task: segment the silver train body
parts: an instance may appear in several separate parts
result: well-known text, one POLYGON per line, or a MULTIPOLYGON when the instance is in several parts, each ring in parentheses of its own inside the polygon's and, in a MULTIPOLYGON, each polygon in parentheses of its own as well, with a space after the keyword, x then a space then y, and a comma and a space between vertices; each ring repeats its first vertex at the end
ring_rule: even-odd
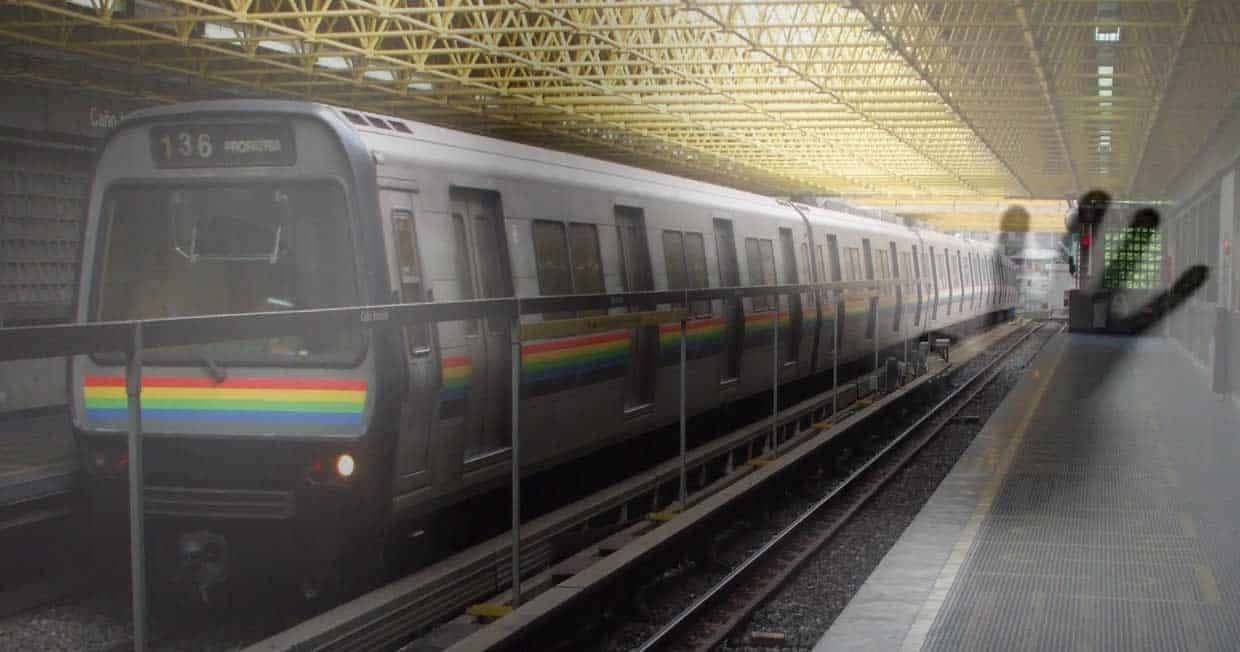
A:
MULTIPOLYGON (((778 310, 761 298, 694 304, 687 349, 688 410, 696 414, 772 386, 771 329, 779 322, 781 383, 831 371, 834 354, 844 363, 931 332, 1014 308, 1013 268, 992 246, 817 208, 797 207, 733 189, 397 119, 306 103, 228 100, 138 111, 120 124, 101 150, 85 230, 77 320, 90 321, 490 297, 891 279, 877 299, 861 289, 833 289, 780 299, 778 310)), ((508 398, 512 341, 508 324, 479 321, 410 328, 389 337, 336 333, 147 352, 143 385, 147 512, 155 528, 179 533, 208 529, 230 539, 252 535, 280 558, 315 563, 338 558, 357 542, 433 515, 508 477, 508 398)), ((524 472, 570 462, 600 447, 674 422, 677 417, 678 324, 523 342, 520 416, 524 472)), ((103 522, 119 522, 124 508, 124 367, 119 357, 81 356, 73 360, 71 404, 94 514, 103 522)), ((580 316, 525 315, 524 322, 580 316)))

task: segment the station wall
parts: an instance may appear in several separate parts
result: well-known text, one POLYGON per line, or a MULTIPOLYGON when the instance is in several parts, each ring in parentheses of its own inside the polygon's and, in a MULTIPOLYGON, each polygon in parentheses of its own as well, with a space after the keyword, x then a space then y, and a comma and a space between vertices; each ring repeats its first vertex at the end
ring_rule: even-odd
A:
MULTIPOLYGON (((77 278, 78 245, 90 174, 97 146, 125 113, 146 105, 120 96, 86 93, 66 88, 52 88, 1 81, 0 96, 11 100, 0 104, 0 326, 54 323, 68 319, 77 278)), ((64 362, 58 359, 0 363, 0 413, 64 404, 64 362)))
POLYGON ((1240 398, 1240 254, 1234 245, 1235 234, 1240 233, 1240 139, 1240 104, 1225 114, 1193 161, 1172 181, 1169 194, 1176 206, 1164 215, 1171 281, 1191 265, 1206 264, 1211 272, 1207 284, 1169 322, 1169 331, 1201 366, 1212 374, 1217 388, 1230 391, 1240 398))

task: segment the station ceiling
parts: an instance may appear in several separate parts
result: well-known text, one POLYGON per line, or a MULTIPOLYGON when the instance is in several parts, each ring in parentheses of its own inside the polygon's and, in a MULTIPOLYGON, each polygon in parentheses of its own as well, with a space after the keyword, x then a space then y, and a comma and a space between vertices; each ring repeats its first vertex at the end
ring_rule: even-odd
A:
POLYGON ((988 223, 985 207, 1012 202, 1030 206, 1036 226, 1062 227, 1064 199, 1098 187, 1123 197, 1157 199, 1210 135, 1240 90, 1240 4, 1229 0, 842 0, 838 2, 695 0, 15 0, 0 8, 0 36, 10 48, 39 48, 71 57, 54 61, 38 57, 0 68, 0 76, 56 81, 108 90, 109 81, 80 62, 135 70, 142 80, 185 79, 187 83, 112 87, 112 92, 147 93, 156 101, 191 99, 222 88, 253 95, 304 98, 382 112, 774 194, 811 193, 894 206, 954 206, 952 212, 913 211, 916 216, 966 228, 961 205, 980 207, 967 228, 988 223))

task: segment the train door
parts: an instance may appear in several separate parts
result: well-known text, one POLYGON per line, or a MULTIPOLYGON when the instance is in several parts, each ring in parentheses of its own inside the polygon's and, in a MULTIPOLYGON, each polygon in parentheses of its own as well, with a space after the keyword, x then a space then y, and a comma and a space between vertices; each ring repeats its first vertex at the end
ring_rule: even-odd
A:
MULTIPOLYGON (((724 353, 724 364, 721 370, 720 383, 731 383, 739 380, 741 356, 744 336, 744 314, 742 301, 737 298, 722 299, 722 314, 725 322, 724 353)), ((736 245, 731 220, 715 218, 714 225, 720 281, 721 287, 736 287, 740 285, 736 245)))
MULTIPOLYGON (((431 341, 431 325, 406 326, 403 333, 407 379, 406 392, 402 401, 394 467, 396 493, 405 493, 429 482, 427 471, 429 443, 435 417, 433 407, 439 387, 438 363, 431 341)), ((428 301, 416 224, 416 196, 404 189, 382 188, 380 192, 380 205, 385 214, 387 231, 390 244, 387 248, 396 302, 405 303, 428 301)))
MULTIPOLYGON (((845 346, 844 339, 846 311, 844 292, 840 288, 835 288, 830 291, 830 302, 834 307, 834 327, 832 336, 834 340, 829 346, 829 350, 843 351, 845 346)), ((826 238, 830 260, 829 278, 831 283, 839 283, 843 280, 843 276, 838 241, 835 235, 828 234, 826 238)))
POLYGON ((950 317, 952 309, 952 302, 954 298, 954 285, 951 271, 950 260, 950 252, 944 249, 943 254, 943 259, 944 275, 947 285, 946 315, 950 317))
MULTIPOLYGON (((464 458, 467 462, 506 448, 509 444, 511 325, 506 318, 487 318, 465 322, 464 329, 470 376, 465 408, 464 458)), ((513 295, 510 268, 499 195, 497 192, 453 187, 450 193, 452 226, 457 254, 457 269, 462 299, 507 297, 513 295)))
MULTIPOLYGON (((904 299, 903 298, 903 289, 902 284, 897 282, 901 279, 901 268, 896 244, 893 242, 889 242, 889 247, 892 278, 897 281, 895 289, 895 306, 892 327, 893 332, 899 333, 902 316, 904 299)), ((908 274, 907 269, 903 273, 908 274)))
MULTIPOLYGON (((818 283, 823 282, 823 278, 819 273, 821 262, 814 260, 815 250, 820 257, 822 250, 820 244, 817 249, 811 248, 812 234, 807 232, 807 242, 800 243, 800 257, 798 261, 798 272, 801 282, 818 283)), ((818 290, 806 296, 802 299, 808 299, 813 309, 814 321, 811 334, 809 332, 810 344, 809 368, 811 373, 818 368, 819 345, 823 319, 823 309, 818 290)))
MULTIPOLYGON (((643 209, 617 205, 614 209, 619 238, 624 292, 652 291, 654 287, 643 209)), ((629 365, 625 387, 624 406, 625 411, 639 410, 654 403, 658 339, 657 326, 641 326, 631 333, 629 365)), ((639 303, 629 305, 632 310, 652 307, 639 303)))
POLYGON ((932 281, 932 293, 933 299, 931 309, 931 322, 938 320, 937 312, 939 303, 939 288, 938 267, 934 247, 929 247, 929 267, 931 271, 932 281))
MULTIPOLYGON (((875 281, 875 273, 873 257, 873 253, 871 249, 871 244, 869 239, 862 239, 862 248, 865 276, 865 280, 870 281, 875 281)), ((870 296, 869 301, 869 306, 866 329, 866 339, 873 339, 876 335, 876 329, 877 315, 879 300, 878 296, 870 296)), ((866 291, 867 296, 875 293, 872 288, 866 291)))
POLYGON ((914 316, 913 324, 915 327, 920 326, 923 304, 922 272, 919 257, 919 250, 917 246, 913 244, 911 261, 913 268, 913 276, 916 287, 917 301, 914 316))
POLYGON ((965 295, 967 283, 962 262, 962 254, 958 249, 956 252, 956 276, 960 289, 958 301, 958 308, 959 312, 964 312, 965 308, 965 295))
MULTIPOLYGON (((802 299, 800 293, 794 293, 786 298, 790 315, 789 324, 786 335, 781 337, 785 362, 790 363, 796 362, 802 333, 802 299)), ((781 227, 779 231, 784 270, 784 282, 788 284, 797 284, 801 282, 795 255, 795 248, 791 229, 781 227)), ((777 311, 777 324, 779 323, 777 311)))

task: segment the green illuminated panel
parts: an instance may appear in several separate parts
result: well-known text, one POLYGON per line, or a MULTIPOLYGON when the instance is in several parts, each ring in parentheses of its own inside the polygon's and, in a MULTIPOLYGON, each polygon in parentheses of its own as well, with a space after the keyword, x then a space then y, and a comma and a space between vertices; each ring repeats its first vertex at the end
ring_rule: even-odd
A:
POLYGON ((1130 227, 1121 230, 1107 231, 1104 235, 1104 264, 1103 287, 1107 289, 1152 289, 1161 286, 1162 248, 1161 235, 1157 228, 1130 227))

